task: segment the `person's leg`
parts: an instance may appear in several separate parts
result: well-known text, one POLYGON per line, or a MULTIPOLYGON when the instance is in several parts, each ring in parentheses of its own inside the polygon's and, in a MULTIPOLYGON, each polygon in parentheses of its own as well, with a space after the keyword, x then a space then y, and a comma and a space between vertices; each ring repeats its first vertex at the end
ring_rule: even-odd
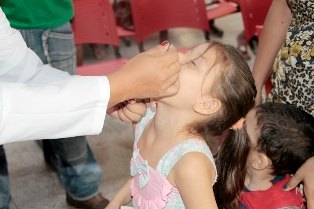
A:
POLYGON ((77 63, 76 61, 77 66, 82 66, 84 62, 84 45, 82 44, 78 44, 80 45, 76 45, 76 53, 77 63))
MULTIPOLYGON (((57 169, 62 183, 70 199, 80 200, 77 202, 85 204, 85 200, 89 200, 95 197, 100 200, 92 203, 94 206, 99 204, 104 207, 104 198, 99 199, 99 189, 102 179, 102 171, 95 159, 90 149, 84 136, 54 140, 43 140, 43 146, 46 160, 52 160, 53 164, 57 169)), ((53 29, 45 30, 23 30, 21 31, 24 38, 29 47, 34 50, 37 55, 42 59, 43 63, 48 64, 58 69, 74 74, 76 65, 75 54, 75 45, 74 45, 72 32, 69 24, 64 25, 53 29)), ((82 207, 83 208, 92 208, 90 207, 82 207)))
POLYGON ((2 145, 0 145, 0 209, 8 209, 9 207, 10 200, 9 185, 9 180, 7 162, 6 157, 4 149, 2 145))
POLYGON ((50 146, 54 152, 55 156, 51 158, 53 164, 57 169, 59 173, 61 181, 66 190, 68 195, 78 200, 85 200, 89 199, 94 196, 99 192, 99 185, 101 184, 102 176, 102 172, 92 153, 90 148, 87 143, 85 137, 81 136, 80 137, 76 137, 54 140, 45 140, 50 146))

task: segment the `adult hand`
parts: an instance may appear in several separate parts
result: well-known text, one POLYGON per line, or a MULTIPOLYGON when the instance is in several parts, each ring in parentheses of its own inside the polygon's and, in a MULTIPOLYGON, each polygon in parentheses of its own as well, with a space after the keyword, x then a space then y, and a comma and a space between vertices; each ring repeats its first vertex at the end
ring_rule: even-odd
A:
POLYGON ((304 191, 306 199, 307 207, 307 209, 314 209, 314 157, 312 157, 306 161, 297 171, 292 177, 288 183, 286 188, 283 188, 287 191, 294 189, 299 183, 303 182, 304 186, 304 191))
POLYGON ((150 98, 156 98, 174 95, 178 92, 179 88, 178 78, 181 65, 178 61, 178 55, 177 51, 173 46, 168 52, 169 43, 167 43, 162 46, 161 45, 142 53, 129 60, 121 69, 107 76, 109 80, 111 90, 110 95, 109 107, 113 105, 126 100, 135 98, 139 99, 150 98))
POLYGON ((208 43, 203 43, 205 44, 201 44, 195 47, 191 50, 186 52, 187 53, 179 53, 179 62, 182 64, 186 64, 200 57, 210 48, 210 44, 208 43))

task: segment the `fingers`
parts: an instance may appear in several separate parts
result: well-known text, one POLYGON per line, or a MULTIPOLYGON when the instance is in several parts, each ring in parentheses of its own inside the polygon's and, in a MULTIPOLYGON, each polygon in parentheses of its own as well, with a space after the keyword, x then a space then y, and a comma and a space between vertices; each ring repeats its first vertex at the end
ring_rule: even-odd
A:
POLYGON ((307 183, 312 182, 314 181, 314 157, 311 157, 300 167, 287 184, 286 188, 283 188, 288 191, 296 187, 299 183, 303 181, 305 187, 309 187, 311 186, 311 191, 313 191, 314 191, 313 184, 312 185, 307 185, 307 183))
POLYGON ((173 45, 169 50, 164 53, 163 54, 160 58, 160 62, 162 62, 165 66, 174 64, 175 63, 181 64, 178 61, 178 52, 177 50, 173 45))
POLYGON ((163 46, 159 45, 155 47, 148 50, 142 53, 144 53, 148 55, 155 56, 159 56, 165 53, 167 49, 167 46, 163 46))
POLYGON ((190 62, 201 56, 206 52, 210 45, 209 43, 204 43, 206 44, 202 44, 196 47, 184 54, 180 56, 179 57, 179 61, 181 64, 185 64, 190 62))
POLYGON ((125 108, 121 108, 123 109, 120 109, 116 112, 118 113, 118 117, 121 121, 129 123, 133 122, 132 121, 132 120, 128 118, 123 110, 125 108))
POLYGON ((149 55, 161 55, 168 51, 170 45, 168 41, 164 41, 164 42, 157 46, 146 51, 145 53, 149 55))
MULTIPOLYGON (((135 102, 135 100, 133 100, 133 102, 128 104, 124 109, 125 114, 128 116, 127 113, 131 114, 129 115, 134 117, 133 121, 139 121, 143 115, 144 116, 146 113, 147 107, 145 103, 141 102, 135 102), (135 118, 136 117, 138 118, 135 118)), ((128 118, 132 119, 131 117, 128 118)))
POLYGON ((296 187, 300 182, 302 182, 304 186, 304 192, 307 202, 307 208, 310 209, 314 209, 314 183, 313 185, 314 179, 314 157, 312 157, 306 161, 297 171, 296 173, 284 187, 284 191, 289 191, 296 187))
POLYGON ((116 110, 114 111, 107 112, 109 111, 106 112, 109 114, 111 114, 109 115, 117 119, 120 119, 118 115, 118 111, 116 110))
POLYGON ((143 103, 136 103, 135 101, 131 101, 124 107, 118 111, 119 118, 123 121, 128 122, 136 122, 140 120, 146 113, 146 105, 143 103))
POLYGON ((299 173, 299 169, 292 177, 286 185, 285 184, 283 188, 285 191, 289 191, 295 188, 302 182, 303 178, 299 173))
POLYGON ((161 63, 163 63, 165 67, 166 66, 169 65, 178 61, 178 52, 176 48, 172 45, 171 45, 167 42, 163 45, 159 45, 145 52, 144 53, 151 56, 157 57, 159 58, 158 62, 161 63))

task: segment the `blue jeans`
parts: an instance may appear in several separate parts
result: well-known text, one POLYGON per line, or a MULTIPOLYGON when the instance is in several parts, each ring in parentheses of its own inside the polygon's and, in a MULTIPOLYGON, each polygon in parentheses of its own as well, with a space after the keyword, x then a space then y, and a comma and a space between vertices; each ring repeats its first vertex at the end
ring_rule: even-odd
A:
MULTIPOLYGON (((71 138, 52 140, 43 140, 44 147, 49 147, 49 154, 54 160, 52 161, 58 171, 62 185, 63 185, 67 193, 77 200, 85 200, 90 198, 97 194, 101 183, 103 174, 101 169, 96 161, 86 140, 85 136, 80 136, 71 138)), ((72 32, 69 23, 56 28, 45 30, 41 29, 21 30, 20 31, 29 48, 31 48, 41 59, 45 64, 49 64, 56 68, 67 72, 73 75, 76 67, 75 48, 72 32)), ((6 208, 9 201, 8 178, 7 168, 4 150, 0 148, 0 170, 0 209, 6 208), (4 205, 1 205, 3 200, 4 205), (5 189, 2 188, 3 185, 5 189)))

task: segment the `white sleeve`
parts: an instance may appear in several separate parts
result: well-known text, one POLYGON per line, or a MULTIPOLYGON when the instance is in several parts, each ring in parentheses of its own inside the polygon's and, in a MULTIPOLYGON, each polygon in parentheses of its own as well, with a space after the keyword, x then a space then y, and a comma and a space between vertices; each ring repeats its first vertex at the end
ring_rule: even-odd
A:
POLYGON ((61 138, 74 136, 99 134, 102 129, 110 94, 110 87, 107 77, 91 77, 71 76, 63 72, 42 63, 36 54, 27 47, 19 32, 11 28, 3 12, 0 7, 0 144, 16 141, 39 139, 61 138))
POLYGON ((38 139, 45 139, 60 138, 83 135, 92 135, 99 134, 103 127, 110 92, 109 83, 106 77, 83 77, 77 76, 70 79, 56 82, 51 82, 49 85, 0 82, 0 144, 10 143, 8 142, 38 139))

